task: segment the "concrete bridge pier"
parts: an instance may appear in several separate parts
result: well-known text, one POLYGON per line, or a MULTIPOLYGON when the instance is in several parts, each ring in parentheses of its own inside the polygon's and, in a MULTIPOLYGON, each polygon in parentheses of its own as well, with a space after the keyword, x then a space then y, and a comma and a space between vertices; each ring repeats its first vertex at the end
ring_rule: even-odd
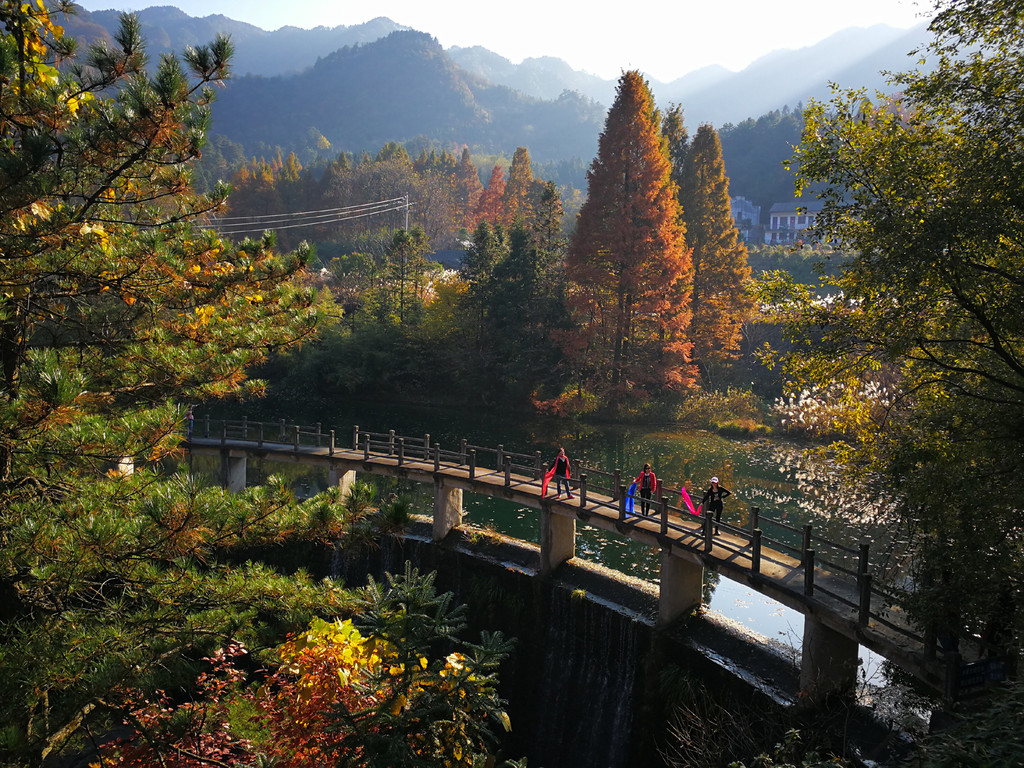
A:
POLYGON ((245 489, 246 485, 247 456, 245 451, 227 450, 221 452, 221 470, 222 486, 227 488, 232 493, 239 493, 245 489))
POLYGON ((540 573, 545 574, 550 573, 563 563, 575 556, 575 518, 571 516, 555 514, 546 506, 542 506, 540 518, 541 529, 540 534, 540 573))
POLYGON ((664 548, 660 554, 659 625, 666 625, 700 606, 703 598, 703 565, 698 561, 693 561, 672 555, 670 548, 664 548))
POLYGON ((843 635, 807 614, 804 620, 800 682, 801 692, 809 697, 811 703, 822 703, 832 695, 840 695, 850 692, 856 684, 859 661, 859 642, 843 635))
POLYGON ((356 474, 355 470, 343 470, 333 465, 329 468, 328 475, 328 485, 331 486, 337 485, 340 490, 341 498, 344 499, 348 494, 352 486, 356 480, 356 474))
POLYGON ((434 542, 443 540, 452 529, 458 527, 461 523, 463 511, 463 489, 446 486, 441 478, 435 478, 435 486, 433 520, 433 538, 434 542))

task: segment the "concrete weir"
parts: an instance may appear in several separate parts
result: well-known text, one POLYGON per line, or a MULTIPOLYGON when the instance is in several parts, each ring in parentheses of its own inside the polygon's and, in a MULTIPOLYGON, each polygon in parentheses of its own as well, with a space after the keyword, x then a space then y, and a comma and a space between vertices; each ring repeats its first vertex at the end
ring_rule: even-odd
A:
MULTIPOLYGON (((793 660, 768 644, 760 646, 716 614, 705 614, 688 621, 662 622, 657 586, 575 558, 545 565, 542 548, 498 534, 464 528, 451 531, 443 541, 434 540, 435 522, 419 517, 401 538, 389 538, 378 549, 346 554, 333 560, 332 574, 351 586, 363 583, 368 575, 381 582, 388 572, 400 572, 407 561, 422 572, 436 572, 436 586, 468 606, 472 630, 500 631, 516 639, 515 651, 501 672, 502 692, 514 727, 503 748, 508 756, 526 756, 528 764, 569 768, 618 767, 661 764, 657 752, 664 743, 673 711, 665 696, 665 674, 700 682, 715 695, 752 704, 764 711, 794 705, 800 673, 793 660)), ((692 568, 680 578, 694 579, 692 568)))

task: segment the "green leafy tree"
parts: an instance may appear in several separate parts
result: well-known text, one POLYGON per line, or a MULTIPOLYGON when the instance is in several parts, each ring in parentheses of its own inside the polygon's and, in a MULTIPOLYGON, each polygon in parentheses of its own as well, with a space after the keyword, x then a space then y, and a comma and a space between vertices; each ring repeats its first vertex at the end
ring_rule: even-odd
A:
POLYGON ((680 178, 680 201, 694 268, 690 337, 694 345, 693 358, 700 365, 707 383, 713 384, 719 371, 738 356, 743 324, 753 310, 753 300, 747 289, 750 271, 747 261, 747 249, 740 239, 731 215, 729 185, 717 132, 709 124, 702 124, 688 147, 680 178))
POLYGON ((0 636, 1 721, 0 760, 37 765, 89 734, 100 735, 127 716, 119 690, 154 690, 174 684, 201 652, 237 636, 258 646, 272 626, 307 621, 316 606, 341 607, 341 593, 300 576, 287 581, 258 566, 230 567, 219 558, 228 548, 268 543, 309 528, 307 512, 279 484, 232 497, 183 475, 164 476, 162 461, 178 456, 184 403, 256 393, 262 385, 246 380, 246 370, 275 349, 286 349, 314 333, 323 314, 316 294, 293 283, 311 253, 279 255, 271 237, 229 245, 193 223, 222 204, 227 189, 199 196, 191 190, 189 166, 202 148, 213 88, 227 75, 230 46, 226 38, 186 51, 182 60, 166 56, 149 76, 137 17, 124 16, 113 46, 89 49, 81 60, 42 4, 0 3, 0 211, 0 636))
POLYGON ((649 86, 637 71, 623 73, 600 140, 597 154, 588 173, 588 197, 581 210, 565 264, 569 287, 568 301, 578 328, 563 336, 563 346, 577 366, 576 395, 567 392, 567 400, 587 390, 613 412, 667 390, 679 390, 693 383, 694 375, 689 359, 691 344, 686 334, 690 318, 690 297, 693 275, 689 252, 685 246, 675 185, 671 179, 671 168, 649 86))
POLYGON ((1020 148, 1024 134, 1024 7, 1018 2, 953 0, 940 3, 931 27, 935 70, 896 76, 900 97, 871 100, 862 92, 838 93, 830 103, 812 103, 807 110, 803 143, 797 155, 802 180, 824 184, 825 209, 818 221, 822 234, 858 252, 834 283, 842 298, 826 302, 769 291, 765 295, 797 333, 800 345, 788 358, 789 372, 798 386, 814 385, 842 410, 843 455, 864 471, 863 481, 879 478, 878 493, 896 506, 917 544, 915 589, 909 604, 926 626, 937 620, 948 635, 974 635, 1004 648, 1019 647, 1022 592, 1021 499, 1024 494, 1024 256, 1020 235, 1024 195, 1020 148))

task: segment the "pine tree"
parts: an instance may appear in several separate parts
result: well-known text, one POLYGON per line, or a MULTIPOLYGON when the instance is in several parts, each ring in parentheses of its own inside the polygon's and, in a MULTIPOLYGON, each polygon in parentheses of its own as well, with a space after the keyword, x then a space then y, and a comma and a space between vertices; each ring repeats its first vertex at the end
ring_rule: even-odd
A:
POLYGON ((3 762, 38 765, 87 734, 101 734, 125 718, 125 698, 132 689, 155 690, 213 645, 233 636, 252 642, 281 616, 300 621, 319 603, 338 606, 338 591, 298 579, 285 580, 255 566, 228 567, 217 559, 224 546, 265 543, 306 525, 286 489, 278 486, 234 498, 179 474, 168 477, 161 462, 179 457, 184 404, 259 392, 244 372, 274 349, 286 349, 315 331, 322 313, 315 294, 292 283, 309 252, 280 256, 271 237, 231 245, 193 223, 223 204, 226 189, 204 198, 189 188, 189 166, 202 148, 212 89, 226 74, 231 47, 226 38, 186 51, 183 62, 166 56, 149 76, 137 17, 125 16, 113 46, 91 49, 80 68, 70 59, 73 49, 42 4, 2 2, 0 6, 0 189, 0 506, 4 546, 0 547, 0 671, 3 762))
POLYGON ((667 388, 678 389, 693 383, 694 374, 688 359, 691 345, 686 336, 690 315, 691 260, 685 246, 676 189, 649 87, 637 71, 629 71, 622 76, 599 143, 598 153, 588 173, 588 197, 581 210, 565 268, 570 284, 569 302, 578 328, 563 339, 565 350, 574 357, 580 376, 578 388, 592 390, 614 412, 632 401, 643 401, 667 388))
POLYGON ((752 298, 745 288, 750 276, 747 250, 739 235, 731 215, 729 185, 717 132, 709 124, 702 124, 688 148, 681 176, 680 197, 694 268, 693 299, 693 315, 690 326, 690 336, 694 344, 694 359, 700 365, 705 376, 712 384, 716 371, 737 357, 742 334, 742 324, 753 308, 752 298))

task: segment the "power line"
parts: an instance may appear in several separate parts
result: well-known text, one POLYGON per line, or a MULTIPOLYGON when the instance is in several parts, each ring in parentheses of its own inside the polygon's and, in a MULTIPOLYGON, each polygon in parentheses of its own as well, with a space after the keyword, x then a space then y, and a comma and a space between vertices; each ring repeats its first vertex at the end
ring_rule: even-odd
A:
POLYGON ((220 217, 198 226, 205 229, 212 229, 223 235, 236 234, 261 233, 268 229, 280 230, 331 224, 363 218, 404 209, 408 217, 408 196, 380 201, 329 209, 289 212, 254 216, 220 217))

